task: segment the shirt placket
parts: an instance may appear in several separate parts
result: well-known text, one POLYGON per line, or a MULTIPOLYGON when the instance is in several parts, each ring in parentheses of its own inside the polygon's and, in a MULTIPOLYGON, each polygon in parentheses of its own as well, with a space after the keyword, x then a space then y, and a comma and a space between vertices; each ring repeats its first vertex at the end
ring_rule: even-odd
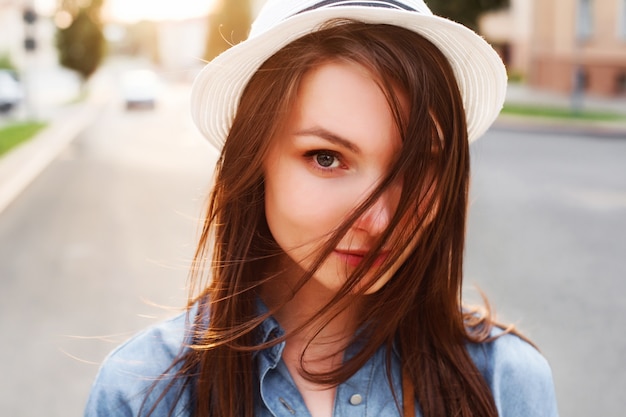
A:
POLYGON ((260 380, 260 385, 261 399, 266 410, 274 417, 288 417, 295 416, 310 417, 310 414, 299 391, 298 391, 289 374, 284 363, 279 356, 274 363, 270 363, 260 380))
POLYGON ((338 417, 346 417, 367 416, 368 402, 371 396, 372 378, 374 374, 375 362, 370 360, 350 378, 345 382, 339 385, 336 392, 333 416, 338 417))

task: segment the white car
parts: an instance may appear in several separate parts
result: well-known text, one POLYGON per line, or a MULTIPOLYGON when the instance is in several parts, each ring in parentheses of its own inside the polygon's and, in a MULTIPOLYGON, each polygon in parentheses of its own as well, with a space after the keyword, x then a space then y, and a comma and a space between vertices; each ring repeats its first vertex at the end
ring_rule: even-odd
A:
POLYGON ((0 69, 0 113, 5 113, 10 111, 19 105, 23 98, 23 89, 16 75, 13 71, 2 69, 0 69))
POLYGON ((126 109, 132 109, 138 107, 154 109, 156 102, 160 87, 160 83, 158 77, 153 71, 144 69, 132 70, 127 72, 122 75, 121 84, 123 98, 126 104, 126 109))

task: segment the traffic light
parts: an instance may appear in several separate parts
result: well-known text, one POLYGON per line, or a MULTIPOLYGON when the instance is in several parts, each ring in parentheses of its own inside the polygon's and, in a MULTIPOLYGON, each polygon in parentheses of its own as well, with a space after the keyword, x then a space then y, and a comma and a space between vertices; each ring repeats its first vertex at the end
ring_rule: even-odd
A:
POLYGON ((35 23, 37 19, 37 14, 34 9, 30 7, 26 7, 23 11, 23 19, 26 23, 31 25, 35 23))
POLYGON ((34 51, 36 48, 36 40, 32 37, 26 37, 24 40, 24 47, 26 51, 34 51))
POLYGON ((37 45, 34 34, 35 34, 34 25, 36 23, 38 16, 35 10, 30 6, 26 6, 23 11, 23 19, 26 25, 25 31, 26 35, 24 42, 24 46, 25 50, 30 52, 35 50, 37 45))

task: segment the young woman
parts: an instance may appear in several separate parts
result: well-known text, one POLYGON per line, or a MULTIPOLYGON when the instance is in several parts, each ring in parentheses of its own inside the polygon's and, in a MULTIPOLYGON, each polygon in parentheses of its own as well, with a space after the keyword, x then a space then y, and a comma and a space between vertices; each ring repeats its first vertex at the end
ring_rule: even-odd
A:
POLYGON ((461 306, 462 266, 469 177, 468 145, 488 128, 501 109, 506 83, 503 65, 493 50, 478 35, 455 23, 432 15, 422 0, 341 1, 337 0, 270 0, 256 21, 248 40, 230 49, 207 65, 193 87, 193 113, 201 132, 221 151, 203 230, 192 271, 193 294, 186 314, 146 330, 117 349, 103 364, 87 406, 86 416, 428 416, 557 416, 550 368, 537 350, 512 331, 496 325, 489 313, 461 306))

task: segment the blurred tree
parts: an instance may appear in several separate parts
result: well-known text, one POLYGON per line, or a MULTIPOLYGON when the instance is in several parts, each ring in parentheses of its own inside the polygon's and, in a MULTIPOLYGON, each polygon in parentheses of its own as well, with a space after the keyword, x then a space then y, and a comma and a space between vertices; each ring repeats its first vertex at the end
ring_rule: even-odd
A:
POLYGON ((511 1, 507 0, 428 0, 427 3, 430 8, 435 14, 443 16, 460 23, 476 31, 478 30, 478 20, 481 15, 489 11, 493 11, 504 8, 509 7, 511 1))
POLYGON ((209 16, 209 27, 204 58, 210 60, 233 45, 238 43, 246 39, 249 31, 252 19, 250 0, 217 0, 214 10, 209 16))
POLYGON ((84 83, 96 70, 105 56, 106 43, 100 18, 100 11, 104 0, 61 0, 59 4, 61 9, 71 14, 73 21, 67 28, 58 28, 56 35, 56 45, 58 50, 60 65, 79 73, 84 83))

